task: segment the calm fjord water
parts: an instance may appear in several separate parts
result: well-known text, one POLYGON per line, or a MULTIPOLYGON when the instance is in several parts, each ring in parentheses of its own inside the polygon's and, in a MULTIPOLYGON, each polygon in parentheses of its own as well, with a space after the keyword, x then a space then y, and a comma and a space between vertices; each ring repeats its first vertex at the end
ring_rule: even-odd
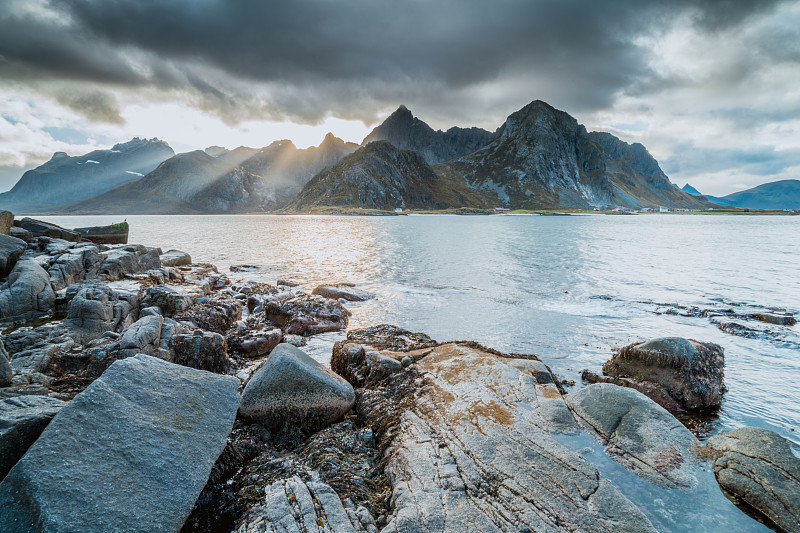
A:
MULTIPOLYGON (((438 340, 474 340, 503 351, 537 354, 558 374, 581 385, 578 373, 583 367, 598 371, 614 348, 655 336, 680 336, 717 343, 725 347, 727 394, 713 425, 715 429, 749 425, 767 426, 798 443, 800 435, 800 326, 769 326, 764 334, 751 339, 722 332, 707 318, 667 313, 675 305, 719 308, 739 304, 782 308, 800 315, 800 217, 669 215, 610 216, 465 216, 349 217, 267 216, 130 216, 130 242, 188 251, 195 261, 212 262, 231 276, 273 282, 279 278, 299 280, 307 290, 321 282, 350 281, 377 294, 376 299, 347 306, 354 312, 351 328, 387 322, 428 334, 438 340), (229 273, 228 266, 244 263, 260 266, 260 271, 243 274, 229 273)), ((113 217, 47 217, 51 221, 71 228, 119 221, 113 217)))

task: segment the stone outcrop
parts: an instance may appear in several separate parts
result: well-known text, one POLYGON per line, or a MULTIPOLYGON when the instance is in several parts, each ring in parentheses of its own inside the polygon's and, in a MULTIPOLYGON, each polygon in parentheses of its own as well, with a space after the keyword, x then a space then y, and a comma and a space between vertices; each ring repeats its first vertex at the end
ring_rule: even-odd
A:
POLYGON ((171 316, 187 311, 199 297, 203 296, 202 292, 193 291, 162 285, 159 285, 147 288, 142 301, 142 307, 159 307, 165 316, 171 316))
POLYGON ((724 351, 719 345, 672 337, 655 339, 626 346, 603 365, 603 373, 613 378, 630 378, 640 383, 644 382, 651 383, 662 389, 684 409, 693 409, 719 405, 724 391, 724 351))
POLYGON ((226 339, 218 333, 204 331, 198 329, 191 333, 176 334, 171 343, 173 362, 184 366, 222 374, 226 369, 228 362, 226 339))
POLYGON ((160 258, 160 250, 157 248, 148 248, 142 245, 127 245, 109 248, 105 253, 105 258, 99 270, 99 276, 111 281, 121 279, 129 275, 144 272, 153 269, 157 269, 161 267, 160 258))
POLYGON ((337 331, 346 328, 351 314, 340 302, 317 296, 309 296, 304 294, 285 300, 272 300, 263 304, 263 313, 266 319, 280 328, 287 334, 310 335, 331 331, 337 331))
POLYGON ((312 292, 312 294, 321 296, 332 299, 343 299, 349 301, 364 301, 373 298, 374 295, 366 291, 357 288, 353 285, 348 283, 341 283, 332 285, 322 285, 315 288, 312 292))
POLYGON ((61 252, 55 252, 48 264, 48 273, 54 290, 58 291, 73 283, 97 277, 100 268, 104 261, 104 257, 97 246, 87 243, 82 243, 69 246, 61 252))
POLYGON ((25 241, 9 235, 0 233, 0 278, 4 278, 10 273, 17 261, 22 255, 26 247, 25 241))
POLYGON ((55 294, 51 286, 48 273, 33 259, 21 259, 16 264, 11 272, 0 286, 0 320, 16 318, 21 319, 35 318, 43 315, 53 309, 55 302, 55 294))
POLYGON ((34 237, 46 237, 65 240, 72 242, 76 242, 80 241, 80 236, 78 233, 54 224, 34 219, 25 216, 23 219, 14 221, 14 225, 31 232, 34 237))
POLYGON ((714 464, 714 470, 721 488, 764 515, 780 529, 790 533, 800 532, 800 458, 792 453, 792 443, 766 428, 744 427, 709 438, 708 446, 718 454, 714 464))
POLYGON ((336 492, 328 485, 319 481, 305 481, 298 476, 294 476, 288 479, 276 481, 266 488, 264 502, 251 511, 252 520, 246 520, 237 528, 236 533, 252 533, 256 531, 273 532, 300 533, 306 531, 318 531, 336 533, 377 533, 378 530, 372 517, 367 510, 362 507, 357 510, 346 509, 336 492))
POLYGON ((354 400, 353 388, 347 381, 324 367, 294 346, 284 343, 273 349, 265 364, 252 375, 243 392, 239 411, 240 415, 275 430, 296 427, 309 434, 337 421, 352 407, 354 400))
POLYGON ((99 532, 121 530, 146 532, 179 531, 207 480, 213 464, 225 446, 226 438, 232 428, 238 404, 238 380, 171 364, 142 354, 116 363, 59 412, 40 437, 0 484, 0 512, 4 531, 13 533, 33 530, 99 532))
POLYGON ((190 322, 199 328, 221 334, 227 333, 237 321, 241 320, 242 316, 243 305, 240 301, 233 299, 223 299, 204 299, 196 303, 187 310, 176 315, 175 319, 179 321, 185 321, 190 322))
POLYGON ((61 409, 66 403, 58 399, 35 395, 27 395, 0 400, 0 482, 39 436, 51 420, 61 409))
POLYGON ((160 255, 161 265, 168 267, 177 267, 191 264, 191 257, 188 253, 173 249, 160 255))
MULTIPOLYGON (((656 531, 646 517, 590 464, 554 439, 554 433, 579 431, 552 378, 539 381, 533 377, 548 370, 535 358, 511 358, 471 343, 429 346, 407 345, 408 351, 381 351, 381 355, 400 362, 407 358, 414 362, 402 367, 401 363, 374 385, 358 390, 356 410, 360 418, 369 421, 378 440, 386 447, 384 453, 385 471, 393 483, 392 510, 382 531, 597 531, 656 531)), ((358 365, 358 360, 345 361, 350 353, 376 351, 376 347, 365 343, 369 336, 362 333, 357 347, 350 340, 336 344, 331 366, 358 365)), ((352 367, 351 375, 366 375, 364 368, 352 367)))
POLYGON ((130 326, 138 318, 139 298, 137 293, 120 289, 113 289, 106 285, 95 283, 85 285, 81 288, 76 285, 77 293, 69 302, 65 325, 73 331, 73 336, 78 342, 86 343, 107 331, 114 331, 118 332, 130 326))

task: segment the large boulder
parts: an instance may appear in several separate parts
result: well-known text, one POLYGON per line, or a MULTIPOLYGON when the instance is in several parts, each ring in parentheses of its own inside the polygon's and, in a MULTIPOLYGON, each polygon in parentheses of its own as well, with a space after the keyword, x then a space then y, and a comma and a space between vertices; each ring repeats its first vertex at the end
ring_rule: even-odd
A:
POLYGON ((265 363, 254 373, 244 390, 239 412, 242 416, 275 430, 296 427, 307 433, 312 433, 338 420, 352 408, 355 399, 353 387, 342 378, 324 367, 301 350, 287 343, 277 345, 265 363))
POLYGON ((800 533, 800 458, 792 453, 792 444, 781 436, 767 429, 752 427, 745 427, 711 437, 708 442, 708 446, 719 454, 714 463, 715 473, 721 488, 749 506, 764 514, 782 530, 791 533, 800 533))
POLYGON ((237 379, 182 367, 143 354, 115 363, 99 378, 61 410, 34 444, 0 484, 0 517, 3 532, 55 531, 106 532, 112 531, 147 532, 176 532, 180 530, 208 479, 213 465, 223 449, 235 418, 238 404, 237 379))
POLYGON ((8 233, 10 236, 18 238, 27 242, 33 241, 33 235, 30 231, 20 227, 12 226, 8 233))
POLYGON ((33 259, 22 259, 15 264, 14 268, 0 288, 0 319, 8 319, 12 318, 27 319, 38 317, 53 309, 55 302, 55 294, 51 286, 48 273, 33 259))
POLYGON ((628 469, 654 484, 666 487, 692 487, 697 485, 698 466, 693 450, 697 444, 696 438, 674 416, 641 393, 633 389, 610 384, 601 383, 592 385, 567 395, 565 399, 581 427, 596 437, 606 448, 606 453, 628 469))
POLYGON ((263 314, 271 322, 282 329, 286 334, 309 335, 346 329, 351 313, 338 301, 318 296, 311 296, 303 294, 286 300, 276 300, 268 301, 263 304, 263 314))
POLYGON ((12 227, 13 227, 14 217, 13 213, 9 211, 4 210, 0 212, 0 234, 9 235, 12 227))
POLYGON ((77 242, 81 240, 81 236, 77 232, 61 227, 57 225, 27 217, 18 221, 14 220, 14 225, 22 228, 31 232, 34 237, 48 237, 66 240, 72 242, 77 242))
POLYGON ((375 297, 372 293, 356 288, 352 284, 344 283, 329 285, 322 285, 315 288, 312 292, 312 294, 321 296, 332 299, 344 299, 348 301, 362 301, 375 297))
POLYGON ((684 409, 693 409, 719 405, 724 391, 724 351, 719 345, 695 341, 677 337, 658 338, 624 347, 602 366, 604 374, 616 378, 629 378, 641 383, 647 382, 656 385, 655 389, 661 389, 684 409))
POLYGON ((176 320, 190 322, 202 329, 222 334, 225 334, 236 322, 242 318, 242 313, 243 307, 242 302, 234 299, 215 299, 200 301, 193 305, 185 311, 175 316, 176 320))
POLYGON ((4 234, 0 234, 0 278, 4 278, 10 273, 17 261, 26 249, 26 242, 20 239, 4 234))
POLYGON ((191 257, 188 253, 173 249, 166 252, 160 255, 161 264, 166 267, 175 267, 187 265, 192 263, 191 257))
POLYGON ((24 454, 39 436, 50 421, 61 409, 65 405, 64 401, 44 396, 31 395, 9 398, 0 400, 0 481, 4 478, 8 472, 24 454))

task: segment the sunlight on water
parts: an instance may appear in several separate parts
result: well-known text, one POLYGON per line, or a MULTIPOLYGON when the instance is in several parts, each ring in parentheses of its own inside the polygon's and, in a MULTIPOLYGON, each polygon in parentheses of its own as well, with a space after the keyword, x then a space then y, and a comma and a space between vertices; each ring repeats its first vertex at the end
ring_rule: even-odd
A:
MULTIPOLYGON (((536 353, 561 376, 580 382, 578 373, 583 367, 598 371, 615 347, 654 336, 681 336, 718 343, 725 347, 727 392, 716 426, 726 428, 744 425, 766 426, 796 441, 800 425, 800 326, 771 326, 772 337, 747 338, 724 333, 706 318, 665 314, 671 304, 703 307, 735 303, 782 308, 797 314, 800 309, 800 217, 682 216, 584 216, 562 217, 514 216, 473 217, 420 215, 405 217, 239 216, 130 216, 130 242, 188 251, 194 260, 214 263, 232 276, 273 282, 279 278, 296 279, 308 290, 320 282, 349 281, 377 294, 377 299, 349 305, 354 314, 351 327, 388 323, 427 333, 438 340, 470 339, 504 351, 536 353), (229 265, 244 263, 259 266, 259 271, 243 274, 228 273, 229 265)), ((119 221, 113 217, 47 217, 51 221, 71 228, 119 221)))

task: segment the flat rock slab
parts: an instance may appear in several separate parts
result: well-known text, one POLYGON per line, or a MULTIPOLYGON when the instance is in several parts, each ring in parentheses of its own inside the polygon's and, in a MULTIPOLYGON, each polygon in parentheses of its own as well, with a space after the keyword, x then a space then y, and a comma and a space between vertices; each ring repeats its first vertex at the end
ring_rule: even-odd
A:
POLYGON ((47 425, 66 403, 57 399, 43 396, 31 395, 11 398, 0 400, 0 481, 8 472, 40 435, 47 425))
POLYGON ((0 484, 0 530, 10 533, 35 531, 58 532, 179 532, 208 478, 212 467, 224 447, 235 418, 238 405, 237 379, 187 368, 141 354, 115 363, 86 389, 61 410, 34 444, 0 484))
POLYGON ((790 442, 779 435, 767 429, 751 427, 744 427, 712 437, 708 442, 708 446, 722 455, 715 460, 714 467, 718 482, 723 489, 762 513, 775 523, 778 527, 790 533, 800 533, 800 459, 792 453, 790 442))

